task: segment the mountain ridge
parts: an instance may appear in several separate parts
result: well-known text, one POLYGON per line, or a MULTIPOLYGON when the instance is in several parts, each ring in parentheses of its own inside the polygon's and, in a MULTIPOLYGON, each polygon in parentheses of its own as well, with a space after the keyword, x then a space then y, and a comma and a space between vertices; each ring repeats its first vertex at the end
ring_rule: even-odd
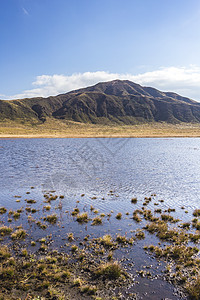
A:
POLYGON ((101 82, 91 86, 55 96, 51 96, 46 98, 41 97, 20 99, 16 100, 0 100, 0 121, 7 120, 16 120, 20 122, 43 123, 48 118, 56 118, 56 119, 73 121, 85 123, 104 124, 133 124, 151 122, 158 122, 177 123, 181 122, 192 123, 200 123, 200 103, 172 92, 163 92, 151 87, 144 87, 129 80, 116 80, 105 82, 101 82))

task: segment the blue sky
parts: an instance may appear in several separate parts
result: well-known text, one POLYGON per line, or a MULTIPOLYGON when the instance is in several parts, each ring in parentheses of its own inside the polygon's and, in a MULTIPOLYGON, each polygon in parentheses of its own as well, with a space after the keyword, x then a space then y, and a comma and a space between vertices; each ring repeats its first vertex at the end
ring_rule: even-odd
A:
POLYGON ((61 0, 0 0, 0 95, 0 99, 20 98, 32 96, 45 96, 62 93, 73 89, 116 78, 132 80, 143 85, 153 86, 162 90, 171 90, 200 101, 200 0, 194 0, 61 0))

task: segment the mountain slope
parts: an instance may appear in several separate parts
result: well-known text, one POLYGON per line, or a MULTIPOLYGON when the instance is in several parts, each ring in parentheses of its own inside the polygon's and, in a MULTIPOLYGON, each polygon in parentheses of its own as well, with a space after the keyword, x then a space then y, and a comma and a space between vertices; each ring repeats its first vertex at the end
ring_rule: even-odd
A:
POLYGON ((143 87, 130 81, 125 81, 115 80, 110 82, 99 83, 90 87, 81 89, 53 97, 43 98, 36 98, 8 101, 0 100, 0 120, 10 119, 11 120, 18 120, 24 122, 45 122, 47 117, 82 122, 110 124, 110 123, 127 124, 135 124, 141 122, 157 122, 162 121, 170 123, 187 122, 200 122, 200 103, 174 93, 170 92, 165 93, 150 87, 143 87))

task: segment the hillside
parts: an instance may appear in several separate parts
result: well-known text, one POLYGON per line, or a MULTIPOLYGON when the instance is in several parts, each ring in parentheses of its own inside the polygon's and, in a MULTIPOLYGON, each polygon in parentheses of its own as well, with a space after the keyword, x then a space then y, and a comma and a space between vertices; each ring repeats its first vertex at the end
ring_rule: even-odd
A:
POLYGON ((123 124, 125 125, 150 122, 158 122, 177 123, 181 122, 192 123, 200 123, 200 103, 174 93, 170 92, 165 93, 150 87, 143 87, 130 81, 125 81, 115 80, 110 82, 99 83, 90 87, 81 89, 52 97, 44 98, 34 98, 8 101, 4 100, 0 100, 0 121, 8 120, 17 121, 24 124, 29 123, 37 124, 38 123, 43 123, 48 119, 66 120, 84 123, 103 124, 123 124))

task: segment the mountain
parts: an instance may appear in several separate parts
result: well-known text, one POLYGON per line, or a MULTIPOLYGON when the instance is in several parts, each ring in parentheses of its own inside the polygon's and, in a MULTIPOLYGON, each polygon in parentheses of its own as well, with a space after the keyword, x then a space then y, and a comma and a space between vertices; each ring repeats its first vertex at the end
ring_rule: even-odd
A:
POLYGON ((8 119, 24 123, 29 122, 33 123, 44 122, 48 117, 79 122, 83 122, 109 124, 115 123, 122 124, 135 124, 143 122, 160 122, 162 121, 170 123, 187 122, 200 122, 200 103, 171 92, 162 92, 151 87, 143 87, 130 81, 113 80, 115 81, 99 83, 93 86, 73 91, 63 94, 46 98, 30 98, 18 100, 0 100, 0 121, 8 119))

